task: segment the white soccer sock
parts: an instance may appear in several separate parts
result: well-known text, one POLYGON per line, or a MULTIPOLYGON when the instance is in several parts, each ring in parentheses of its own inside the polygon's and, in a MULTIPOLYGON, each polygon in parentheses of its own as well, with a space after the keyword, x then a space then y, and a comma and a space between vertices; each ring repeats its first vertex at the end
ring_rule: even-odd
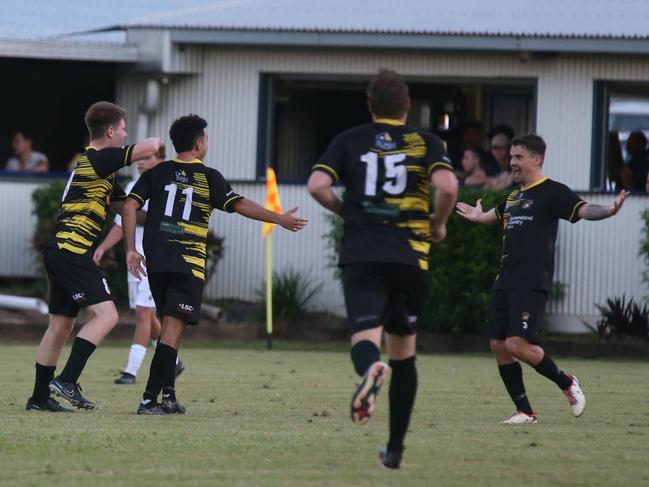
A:
POLYGON ((126 368, 124 372, 132 375, 136 376, 139 369, 143 361, 146 354, 146 347, 137 344, 133 344, 130 349, 128 361, 126 368))

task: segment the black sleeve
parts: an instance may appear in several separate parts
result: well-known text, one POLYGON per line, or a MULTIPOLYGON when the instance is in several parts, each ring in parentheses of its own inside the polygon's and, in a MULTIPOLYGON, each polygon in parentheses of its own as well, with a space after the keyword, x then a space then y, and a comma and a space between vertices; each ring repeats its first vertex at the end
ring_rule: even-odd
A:
POLYGON ((499 221, 502 222, 504 213, 506 208, 506 199, 503 199, 495 208, 494 206, 495 214, 496 216, 499 221))
POLYGON ((139 204, 140 209, 144 204, 150 197, 151 193, 152 181, 153 169, 149 169, 142 174, 134 185, 129 194, 128 197, 135 199, 139 204))
POLYGON ((230 213, 234 212, 233 204, 238 201, 244 198, 234 191, 227 180, 223 176, 218 170, 212 170, 209 174, 211 204, 213 208, 230 213))
POLYGON ((566 220, 572 223, 576 223, 580 219, 578 215, 578 209, 586 203, 580 197, 564 184, 557 183, 551 202, 551 208, 554 216, 561 219, 566 220))
POLYGON ((344 179, 344 170, 346 158, 344 139, 342 134, 335 137, 327 149, 318 160, 316 164, 311 167, 312 171, 319 171, 324 172, 333 178, 334 184, 344 179))
POLYGON ((115 172, 123 167, 131 164, 131 159, 134 145, 129 145, 118 148, 107 148, 95 151, 88 151, 87 156, 95 172, 99 177, 104 178, 115 172))
POLYGON ((123 201, 125 200, 127 195, 126 194, 120 185, 115 181, 113 185, 113 189, 111 194, 110 201, 113 202, 123 201))
POLYGON ((441 139, 435 136, 429 134, 426 140, 427 144, 427 151, 425 160, 427 169, 427 173, 429 176, 435 171, 439 169, 444 169, 453 171, 453 167, 451 162, 447 155, 445 146, 441 139))

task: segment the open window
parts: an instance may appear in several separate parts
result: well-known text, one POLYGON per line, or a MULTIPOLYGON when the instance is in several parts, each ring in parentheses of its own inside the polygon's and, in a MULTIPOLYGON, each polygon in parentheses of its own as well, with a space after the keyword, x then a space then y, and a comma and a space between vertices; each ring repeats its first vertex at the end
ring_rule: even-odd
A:
MULTIPOLYGON (((257 177, 264 178, 266 164, 274 167, 280 180, 285 183, 289 182, 302 183, 308 178, 310 167, 324 151, 335 135, 354 126, 370 121, 365 94, 370 77, 301 76, 264 74, 261 79, 257 177)), ((463 135, 466 123, 476 119, 483 125, 482 146, 488 151, 488 134, 495 125, 508 124, 516 136, 533 130, 535 125, 535 82, 531 80, 446 80, 408 79, 412 104, 408 120, 409 125, 435 133, 445 141, 450 155, 456 159, 463 143, 463 135)))
POLYGON ((591 189, 598 191, 617 191, 625 189, 638 193, 646 193, 647 177, 649 166, 648 144, 649 136, 649 83, 628 83, 597 81, 595 85, 593 143, 593 159, 591 179, 591 189))

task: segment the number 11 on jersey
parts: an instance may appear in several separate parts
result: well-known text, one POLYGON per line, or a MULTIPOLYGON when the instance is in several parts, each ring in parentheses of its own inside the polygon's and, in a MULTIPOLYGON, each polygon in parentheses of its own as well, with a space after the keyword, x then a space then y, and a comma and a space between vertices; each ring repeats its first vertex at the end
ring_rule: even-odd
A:
MULTIPOLYGON (((164 215, 171 217, 174 207, 177 190, 178 188, 176 184, 172 183, 165 186, 164 189, 168 192, 164 215)), ((184 188, 181 193, 186 196, 184 205, 183 210, 182 219, 188 221, 189 221, 191 212, 192 199, 193 195, 193 188, 184 188)))

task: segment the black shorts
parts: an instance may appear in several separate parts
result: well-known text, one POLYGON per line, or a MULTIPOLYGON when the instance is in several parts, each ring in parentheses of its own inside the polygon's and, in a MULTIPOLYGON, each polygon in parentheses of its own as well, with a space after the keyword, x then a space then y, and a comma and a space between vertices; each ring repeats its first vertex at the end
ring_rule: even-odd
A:
POLYGON ((416 333, 417 320, 422 311, 426 295, 427 282, 426 272, 415 266, 393 263, 375 262, 377 263, 358 263, 344 265, 342 269, 343 287, 348 317, 353 333, 383 325, 386 332, 397 335, 411 335, 416 333))
POLYGON ((174 272, 148 272, 149 285, 158 313, 161 317, 170 316, 177 318, 191 325, 198 324, 203 295, 204 281, 195 277, 191 274, 174 272))
POLYGON ((76 317, 81 308, 112 300, 107 282, 98 268, 91 259, 92 252, 89 251, 82 255, 78 255, 65 250, 49 247, 44 250, 44 262, 50 285, 49 308, 49 314, 61 315, 69 317, 76 317))
POLYGON ((537 336, 543 324, 545 307, 547 300, 547 292, 540 290, 493 290, 492 295, 489 316, 489 334, 491 339, 504 340, 509 337, 524 337, 531 343, 536 343, 537 336))

